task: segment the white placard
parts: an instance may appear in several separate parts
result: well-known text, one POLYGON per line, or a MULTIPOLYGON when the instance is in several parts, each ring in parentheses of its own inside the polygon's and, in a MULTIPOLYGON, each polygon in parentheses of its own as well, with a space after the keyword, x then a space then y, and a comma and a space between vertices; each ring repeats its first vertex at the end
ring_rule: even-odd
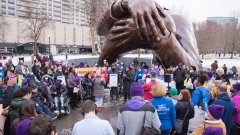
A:
POLYGON ((59 76, 58 75, 57 80, 61 80, 62 82, 60 83, 66 86, 66 83, 65 76, 59 76))
POLYGON ((16 66, 19 64, 19 58, 18 57, 14 57, 12 60, 13 65, 16 66))
POLYGON ((73 93, 77 93, 79 90, 79 88, 75 87, 74 88, 73 93))
POLYGON ((109 77, 109 83, 110 87, 118 87, 118 74, 110 74, 109 77))

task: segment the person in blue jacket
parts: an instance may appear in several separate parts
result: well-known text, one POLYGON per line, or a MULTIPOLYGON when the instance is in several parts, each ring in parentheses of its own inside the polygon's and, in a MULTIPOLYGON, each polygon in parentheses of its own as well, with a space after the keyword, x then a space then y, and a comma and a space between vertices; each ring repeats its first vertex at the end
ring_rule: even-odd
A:
POLYGON ((2 63, 0 61, 0 78, 4 78, 4 73, 2 63))
POLYGON ((202 110, 206 111, 208 106, 208 103, 210 99, 210 93, 208 89, 204 86, 203 87, 205 80, 206 82, 207 78, 205 74, 201 75, 200 75, 196 81, 196 87, 197 87, 192 94, 192 102, 194 106, 196 105, 202 110))
POLYGON ((233 101, 229 96, 227 92, 227 86, 225 84, 221 84, 223 85, 218 86, 217 91, 217 95, 218 95, 217 99, 211 104, 216 104, 224 106, 224 113, 222 117, 221 118, 222 120, 225 124, 227 132, 228 135, 229 133, 231 128, 232 122, 231 120, 233 113, 237 113, 235 112, 234 111, 234 103, 233 101))
POLYGON ((139 81, 137 80, 142 80, 143 74, 144 76, 144 71, 141 65, 140 67, 139 65, 138 69, 135 74, 134 80, 139 81))
POLYGON ((172 98, 165 97, 166 93, 166 88, 159 83, 155 83, 157 84, 153 85, 152 90, 153 99, 150 101, 155 108, 156 108, 160 121, 162 124, 162 126, 161 135, 168 135, 170 134, 170 130, 175 131, 176 113, 175 107, 171 99, 172 98))

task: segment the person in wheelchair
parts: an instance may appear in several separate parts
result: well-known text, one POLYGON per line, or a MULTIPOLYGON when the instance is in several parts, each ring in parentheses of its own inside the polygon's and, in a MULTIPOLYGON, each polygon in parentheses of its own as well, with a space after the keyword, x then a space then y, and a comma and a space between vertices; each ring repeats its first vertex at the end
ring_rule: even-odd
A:
POLYGON ((57 80, 55 83, 55 85, 53 85, 51 90, 52 92, 53 98, 54 96, 55 107, 54 114, 59 114, 59 112, 64 113, 65 113, 64 108, 64 98, 66 98, 67 94, 67 90, 66 85, 65 87, 62 83, 61 85, 61 81, 57 80), (59 107, 59 106, 59 101, 61 105, 61 107, 59 107))

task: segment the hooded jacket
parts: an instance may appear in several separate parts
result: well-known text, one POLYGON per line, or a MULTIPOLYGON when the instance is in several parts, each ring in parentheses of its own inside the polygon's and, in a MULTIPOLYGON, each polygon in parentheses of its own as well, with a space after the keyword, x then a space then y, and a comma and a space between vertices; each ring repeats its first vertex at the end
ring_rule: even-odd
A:
POLYGON ((23 101, 28 99, 26 99, 22 97, 18 97, 20 98, 15 98, 13 99, 9 108, 10 123, 11 123, 17 118, 18 118, 19 107, 22 102, 23 101))
POLYGON ((66 85, 65 87, 62 83, 61 86, 62 87, 58 89, 58 87, 57 89, 55 85, 53 85, 51 89, 53 95, 55 91, 57 94, 53 96, 55 97, 56 96, 60 97, 62 95, 64 98, 67 94, 67 90, 66 85))
POLYGON ((238 124, 240 124, 240 91, 239 91, 231 97, 234 102, 234 104, 235 110, 232 116, 232 122, 234 122, 238 124))
POLYGON ((152 127, 160 131, 161 123, 159 120, 156 109, 148 102, 146 102, 142 99, 133 97, 132 99, 131 99, 124 105, 119 108, 117 126, 117 135, 139 135, 141 131, 142 126, 144 125, 148 127, 152 127), (145 125, 143 122, 144 116, 145 114, 145 125))
POLYGON ((228 93, 222 93, 222 94, 217 97, 217 99, 211 104, 216 104, 224 106, 224 113, 221 119, 222 119, 222 120, 225 124, 226 125, 227 133, 229 133, 231 128, 231 120, 234 109, 234 104, 233 100, 229 97, 228 93))
POLYGON ((144 70, 141 70, 139 73, 138 69, 135 74, 135 75, 134 79, 137 80, 135 79, 140 80, 141 80, 144 74, 144 70))

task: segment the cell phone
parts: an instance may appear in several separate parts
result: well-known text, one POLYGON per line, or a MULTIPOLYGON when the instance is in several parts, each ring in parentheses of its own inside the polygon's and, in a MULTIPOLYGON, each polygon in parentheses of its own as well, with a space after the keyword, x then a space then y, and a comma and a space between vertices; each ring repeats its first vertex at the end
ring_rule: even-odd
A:
POLYGON ((55 135, 56 133, 56 126, 53 126, 52 132, 53 130, 54 134, 55 135))

